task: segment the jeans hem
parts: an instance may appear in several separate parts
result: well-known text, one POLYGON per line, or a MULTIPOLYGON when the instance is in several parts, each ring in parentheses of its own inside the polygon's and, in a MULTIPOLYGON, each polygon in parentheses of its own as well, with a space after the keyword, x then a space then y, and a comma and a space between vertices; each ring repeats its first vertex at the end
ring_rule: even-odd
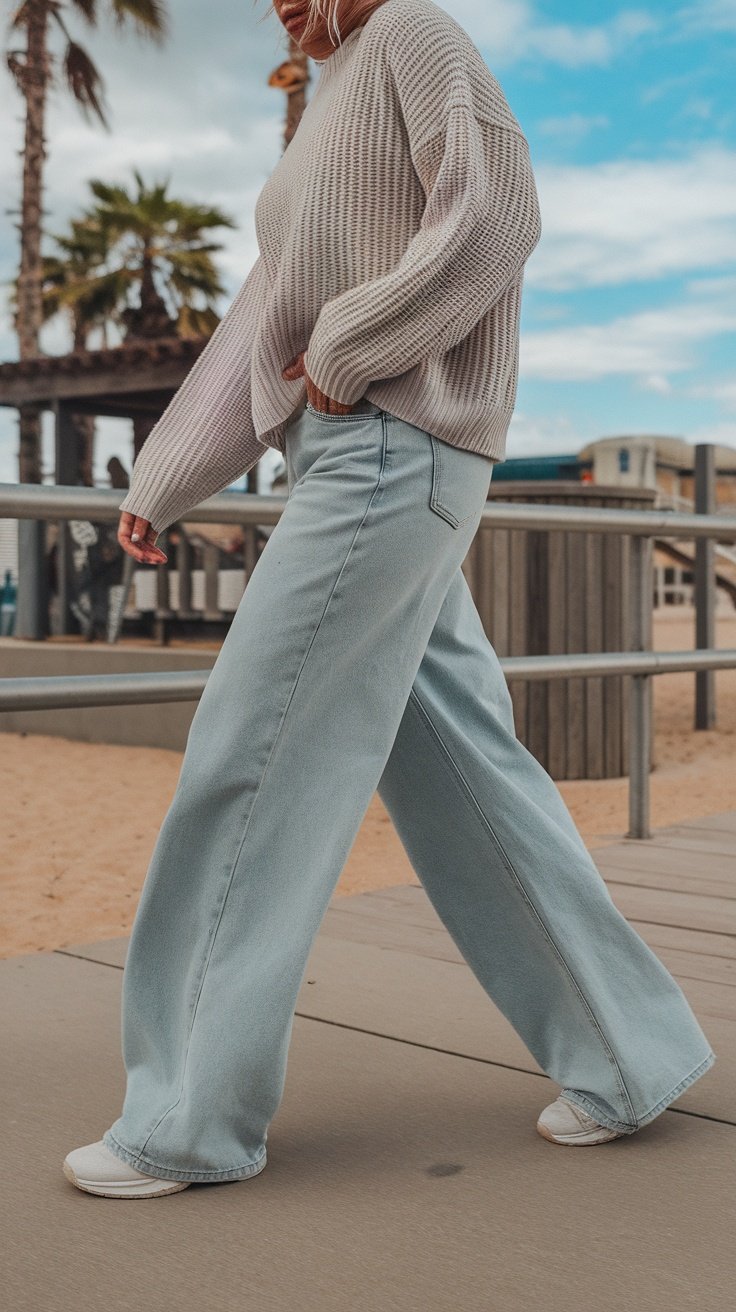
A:
MULTIPOLYGON (((567 985, 571 986, 584 1010, 607 1060, 612 1068, 622 1100, 635 1116, 631 1097, 612 1047, 598 1020, 593 1007, 544 916, 529 892, 524 880, 500 839, 469 781, 449 752, 431 716, 413 688, 409 700, 413 700, 428 730, 428 740, 444 766, 449 766, 464 798, 469 798, 493 842, 507 872, 528 911, 547 940, 559 968, 563 973, 567 985)), ((612 1128, 624 1127, 628 1133, 638 1128, 636 1124, 617 1122, 612 1128)))
POLYGON ((639 1117, 635 1125, 619 1121, 608 1116, 599 1109, 594 1102, 574 1089, 563 1088, 562 1093, 567 1100, 576 1103, 589 1113, 600 1124, 621 1134, 632 1134, 655 1118, 688 1087, 704 1074, 712 1067, 716 1059, 716 1054, 711 1050, 702 1062, 682 1080, 664 1097, 655 1105, 639 1117))
POLYGON ((156 1178, 181 1181, 200 1182, 201 1183, 244 1179, 261 1172, 267 1164, 267 1154, 265 1146, 254 1162, 227 1169, 210 1171, 182 1170, 157 1163, 123 1146, 115 1138, 108 1129, 103 1136, 103 1143, 120 1159, 141 1172, 156 1178))

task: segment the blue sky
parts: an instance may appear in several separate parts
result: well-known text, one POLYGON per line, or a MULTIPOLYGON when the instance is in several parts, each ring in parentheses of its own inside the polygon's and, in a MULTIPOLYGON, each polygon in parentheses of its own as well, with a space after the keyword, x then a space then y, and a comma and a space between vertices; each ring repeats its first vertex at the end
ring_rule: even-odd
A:
MULTIPOLYGON (((506 455, 571 453, 595 438, 625 433, 657 433, 736 446, 736 105, 731 88, 736 74, 736 0, 700 0, 680 6, 654 0, 640 6, 592 6, 579 0, 444 0, 443 7, 464 26, 499 80, 530 144, 542 209, 543 237, 526 265, 521 331, 519 390, 506 455)), ((171 193, 221 205, 240 226, 220 232, 224 312, 257 255, 252 213, 258 193, 280 154, 284 97, 266 85, 269 72, 285 57, 285 35, 267 0, 219 0, 215 7, 193 0, 171 3, 171 38, 162 50, 119 35, 107 22, 91 32, 71 13, 68 25, 103 70, 112 132, 87 123, 61 87, 50 95, 45 203, 49 231, 59 231, 88 200, 88 177, 131 183, 135 165, 149 182, 169 176, 171 193)), ((21 106, 8 73, 0 70, 0 110, 4 122, 0 150, 0 277, 5 283, 17 270, 17 235, 13 225, 20 192, 21 106)), ((130 467, 130 429, 124 422, 101 420, 94 475, 104 485, 106 460, 115 453, 130 467)), ((0 411, 0 481, 17 478, 17 438, 14 412, 0 411)), ((0 359, 17 358, 7 305, 0 303, 0 359)), ((42 346, 49 353, 68 349, 68 328, 59 321, 45 329, 42 346)), ((44 429, 44 478, 52 476, 53 446, 49 416, 44 429)), ((270 454, 260 462, 267 478, 270 454)))

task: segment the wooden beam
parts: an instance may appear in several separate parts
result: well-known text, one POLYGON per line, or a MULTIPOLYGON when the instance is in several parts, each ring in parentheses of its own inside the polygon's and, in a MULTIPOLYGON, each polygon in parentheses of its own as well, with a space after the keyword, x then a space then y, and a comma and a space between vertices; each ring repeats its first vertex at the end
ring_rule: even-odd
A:
POLYGON ((0 376, 0 405, 16 407, 26 403, 52 408, 54 401, 66 401, 75 409, 80 409, 79 402, 86 398, 100 399, 137 397, 147 393, 173 393, 183 383, 197 356, 157 362, 140 360, 118 367, 79 373, 60 368, 28 376, 6 377, 0 376))

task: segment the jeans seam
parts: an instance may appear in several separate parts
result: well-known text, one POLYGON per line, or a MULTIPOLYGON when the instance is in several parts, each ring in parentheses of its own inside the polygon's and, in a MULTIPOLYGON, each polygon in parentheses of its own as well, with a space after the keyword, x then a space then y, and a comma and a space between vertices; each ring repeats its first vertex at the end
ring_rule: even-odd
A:
POLYGON ((457 782, 467 794, 494 842, 505 866, 528 908, 533 914, 552 948, 556 958, 572 984, 592 1023, 614 1071, 622 1096, 630 1111, 635 1128, 638 1123, 631 1098, 627 1089, 618 1063, 588 1000, 556 942, 542 915, 529 895, 506 850, 480 804, 471 786, 446 748, 429 714, 413 688, 410 695, 426 725, 430 738, 444 763, 448 764, 457 782))
POLYGON ((364 523, 382 483, 386 463, 387 425, 383 411, 381 415, 382 435, 381 459, 378 477, 360 521, 355 530, 342 563, 336 575, 321 614, 302 658, 283 711, 253 799, 243 832, 224 891, 217 919, 205 957, 201 976, 189 1026, 183 1063, 180 1087, 177 1098, 163 1113, 147 1136, 141 1147, 141 1155, 151 1138, 169 1114, 180 1103, 183 1093, 192 1035, 198 1007, 212 954, 243 846, 245 842, 256 805, 284 726, 287 715, 308 657, 364 523))

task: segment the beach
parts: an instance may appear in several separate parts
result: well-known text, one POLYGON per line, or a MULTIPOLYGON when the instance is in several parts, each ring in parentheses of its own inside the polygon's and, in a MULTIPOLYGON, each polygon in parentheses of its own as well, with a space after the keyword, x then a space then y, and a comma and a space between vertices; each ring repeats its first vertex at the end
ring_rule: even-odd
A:
MULTIPOLYGON (((0 957, 45 951, 129 934, 153 846, 177 782, 183 754, 171 750, 85 743, 43 735, 5 733, 0 756, 5 857, 0 874, 3 910, 0 931, 0 957)), ((651 826, 659 827, 736 808, 736 669, 715 672, 717 727, 703 732, 693 730, 695 677, 692 673, 664 674, 653 679, 655 766, 650 775, 651 826)), ((386 886, 418 882, 379 797, 374 795, 334 892, 347 896, 386 886)), ((628 828, 628 777, 610 779, 561 781, 557 785, 590 850, 623 838, 628 828)), ((694 646, 693 612, 665 607, 655 615, 653 645, 656 650, 685 650, 694 646)), ((716 646, 736 649, 736 613, 718 618, 716 646)))

